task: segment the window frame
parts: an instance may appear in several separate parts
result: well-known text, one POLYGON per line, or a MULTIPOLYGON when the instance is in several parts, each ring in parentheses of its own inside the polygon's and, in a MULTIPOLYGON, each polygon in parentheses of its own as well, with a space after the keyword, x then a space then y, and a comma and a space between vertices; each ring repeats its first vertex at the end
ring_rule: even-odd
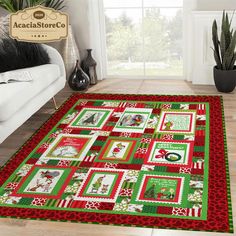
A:
MULTIPOLYGON (((185 1, 187 0, 183 0, 183 3, 182 7, 171 6, 155 7, 148 7, 144 6, 143 1, 143 0, 142 1, 142 7, 110 7, 106 8, 105 9, 103 0, 98 0, 99 14, 99 27, 100 35, 101 59, 101 63, 103 74, 103 78, 108 79, 152 79, 179 80, 183 80, 185 79, 186 71, 186 50, 184 46, 186 41, 186 35, 185 31, 186 27, 185 22, 186 16, 185 5, 185 1), (174 76, 152 75, 147 75, 145 72, 145 60, 143 60, 144 70, 144 75, 109 75, 108 72, 108 60, 106 50, 107 52, 106 32, 105 11, 107 9, 141 9, 142 11, 142 19, 144 18, 145 10, 145 9, 149 8, 154 8, 175 9, 177 8, 182 9, 183 15, 183 29, 182 33, 183 39, 182 46, 183 44, 183 74, 179 76, 178 75, 174 76)), ((143 42, 143 48, 144 46, 144 36, 142 36, 143 42)))

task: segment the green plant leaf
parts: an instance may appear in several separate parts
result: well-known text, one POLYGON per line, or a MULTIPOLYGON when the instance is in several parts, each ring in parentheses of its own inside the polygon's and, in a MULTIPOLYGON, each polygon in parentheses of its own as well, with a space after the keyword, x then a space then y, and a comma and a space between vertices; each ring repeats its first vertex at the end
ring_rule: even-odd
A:
POLYGON ((16 12, 16 8, 15 10, 14 6, 11 1, 7 0, 0 0, 0 6, 9 12, 12 13, 16 12))
POLYGON ((224 9, 222 19, 221 30, 223 31, 225 29, 223 29, 225 22, 225 11, 224 9))
POLYGON ((0 0, 0 7, 4 8, 6 10, 11 13, 18 12, 16 11, 22 10, 29 7, 33 7, 39 5, 41 5, 59 10, 63 9, 65 6, 65 1, 63 0, 0 0))
POLYGON ((229 69, 232 70, 234 69, 235 65, 236 58, 236 54, 235 52, 231 62, 229 69))
POLYGON ((225 69, 228 70, 231 68, 232 61, 235 55, 236 41, 236 33, 235 31, 231 42, 229 47, 225 53, 225 57, 224 59, 225 65, 225 69))
POLYGON ((214 52, 214 56, 217 66, 218 69, 222 69, 222 64, 220 58, 218 54, 215 50, 213 50, 214 52))
POLYGON ((43 4, 45 1, 46 0, 25 0, 26 2, 25 6, 28 7, 32 7, 43 4))
POLYGON ((53 8, 57 10, 60 10, 64 8, 65 7, 64 0, 45 0, 44 3, 45 6, 48 7, 53 8))
POLYGON ((224 70, 233 70, 236 59, 236 55, 235 51, 236 47, 236 33, 231 27, 233 17, 230 21, 229 19, 228 12, 227 14, 224 10, 223 12, 220 38, 220 42, 218 38, 218 33, 217 24, 215 20, 214 20, 212 28, 212 38, 214 46, 214 58, 216 62, 217 66, 217 68, 224 70))
POLYGON ((212 37, 214 48, 214 53, 216 54, 217 62, 218 62, 217 65, 219 68, 219 61, 221 65, 221 59, 219 51, 219 43, 218 32, 218 28, 216 20, 214 20, 212 27, 212 37))
POLYGON ((225 48, 227 49, 229 47, 232 37, 231 31, 230 28, 230 24, 229 20, 228 13, 226 13, 225 22, 225 27, 224 31, 225 37, 225 48))
POLYGON ((225 35, 223 31, 221 33, 220 47, 222 62, 222 67, 224 71, 225 69, 225 58, 226 46, 225 35))

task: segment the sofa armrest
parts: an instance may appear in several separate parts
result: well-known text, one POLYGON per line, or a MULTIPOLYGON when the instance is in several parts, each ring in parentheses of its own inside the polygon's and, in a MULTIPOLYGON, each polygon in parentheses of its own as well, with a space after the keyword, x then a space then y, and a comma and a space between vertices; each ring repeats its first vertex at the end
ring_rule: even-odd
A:
POLYGON ((47 52, 49 56, 51 65, 52 64, 56 64, 59 65, 61 73, 61 76, 65 78, 66 80, 66 72, 64 63, 62 57, 58 51, 54 48, 50 46, 43 44, 43 47, 47 52))

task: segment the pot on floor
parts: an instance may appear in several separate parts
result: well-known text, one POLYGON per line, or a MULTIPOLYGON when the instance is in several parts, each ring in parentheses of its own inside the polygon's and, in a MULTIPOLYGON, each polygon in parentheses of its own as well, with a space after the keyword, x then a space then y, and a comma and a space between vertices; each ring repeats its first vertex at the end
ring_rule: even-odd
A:
POLYGON ((236 69, 232 70, 219 70, 215 65, 214 70, 214 77, 215 85, 218 91, 221 92, 227 93, 231 92, 235 89, 236 85, 236 69))

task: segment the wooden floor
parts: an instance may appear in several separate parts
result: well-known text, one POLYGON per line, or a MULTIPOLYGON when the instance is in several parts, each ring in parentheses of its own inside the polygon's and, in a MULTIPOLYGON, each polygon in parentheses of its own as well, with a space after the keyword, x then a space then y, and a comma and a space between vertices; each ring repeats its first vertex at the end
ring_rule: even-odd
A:
MULTIPOLYGON (((223 234, 200 232, 194 232, 170 230, 149 229, 126 227, 122 227, 95 225, 68 223, 60 223, 37 221, 6 219, 0 219, 0 236, 16 236, 20 235, 29 236, 102 236, 166 236, 176 235, 187 236, 220 235, 233 235, 231 234, 223 234)), ((149 80, 105 80, 94 86, 87 92, 96 93, 121 93, 144 94, 191 94, 200 95, 198 94, 213 95, 218 94, 214 86, 195 86, 190 83, 182 81, 158 80, 159 81, 149 80)), ((34 132, 40 126, 45 122, 54 111, 53 102, 49 102, 34 115, 23 125, 4 142, 0 146, 0 165, 3 165, 13 154, 34 132)), ((236 93, 231 94, 223 94, 225 110, 227 134, 231 181, 231 189, 233 201, 234 224, 236 225, 236 93)), ((56 96, 59 105, 73 93, 69 88, 66 88, 56 96)))

